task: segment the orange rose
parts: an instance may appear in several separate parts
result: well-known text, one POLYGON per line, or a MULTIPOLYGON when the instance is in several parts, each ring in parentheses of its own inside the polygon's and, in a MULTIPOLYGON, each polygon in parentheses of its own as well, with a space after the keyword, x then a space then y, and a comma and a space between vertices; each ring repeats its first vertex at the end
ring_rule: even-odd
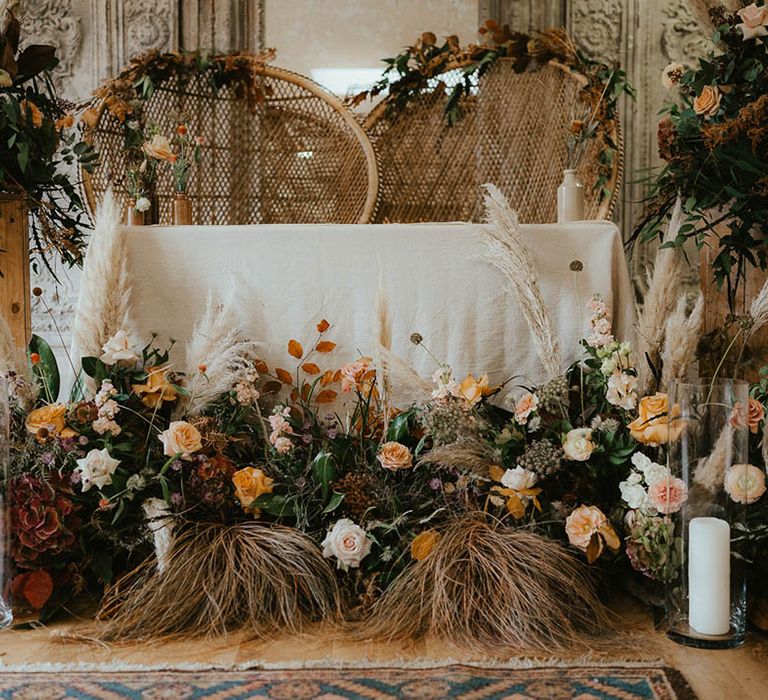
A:
POLYGON ((485 396, 491 393, 488 377, 485 373, 476 380, 471 372, 469 373, 459 386, 458 395, 465 399, 469 403, 473 405, 477 404, 485 396))
POLYGON ((570 543, 574 546, 588 554, 591 563, 601 554, 604 546, 614 551, 618 550, 620 546, 620 541, 613 527, 603 512, 595 506, 582 505, 577 508, 567 517, 565 530, 570 543), (590 546, 594 541, 598 544, 595 552, 590 552, 590 546))
POLYGON ((132 385, 132 389, 141 399, 145 406, 153 409, 161 407, 163 401, 170 402, 175 401, 178 394, 175 388, 166 378, 166 374, 169 369, 165 366, 149 368, 145 383, 132 385))
POLYGON ((150 142, 145 142, 142 148, 145 154, 150 158, 158 160, 163 160, 172 163, 176 161, 177 156, 173 153, 171 145, 167 137, 160 134, 155 134, 150 142))
POLYGON ((259 514, 261 510, 252 507, 252 503, 260 496, 268 493, 272 493, 274 480, 266 475, 262 470, 249 466, 238 471, 233 475, 232 480, 235 487, 235 494, 244 510, 255 515, 259 514))
POLYGON ((414 539, 411 544, 410 550, 412 558, 418 561, 425 559, 432 551, 440 538, 439 533, 434 530, 427 530, 418 534, 414 539))
POLYGON ((702 90, 700 94, 694 99, 693 104, 694 110, 697 115, 707 117, 713 116, 719 111, 721 100, 721 94, 719 90, 716 86, 712 86, 706 85, 702 90))
POLYGON ((667 393, 658 393, 652 396, 643 397, 640 401, 638 407, 638 418, 628 425, 632 437, 642 444, 656 446, 677 440, 683 430, 684 424, 683 420, 679 419, 680 413, 679 405, 673 406, 670 413, 667 393))
POLYGON ((380 462, 383 468, 394 471, 411 467, 412 465, 413 456, 407 447, 397 442, 387 442, 382 445, 377 456, 378 461, 380 462))
POLYGON ((74 437, 77 433, 72 429, 66 426, 65 416, 67 412, 67 406, 58 403, 44 406, 31 411, 27 417, 26 424, 26 429, 35 436, 42 427, 55 436, 63 438, 69 438, 74 437))

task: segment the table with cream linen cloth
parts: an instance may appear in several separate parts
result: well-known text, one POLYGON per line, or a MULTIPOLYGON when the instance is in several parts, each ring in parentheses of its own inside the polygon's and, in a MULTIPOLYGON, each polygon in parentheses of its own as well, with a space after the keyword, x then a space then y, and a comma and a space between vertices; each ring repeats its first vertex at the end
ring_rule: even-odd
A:
MULTIPOLYGON (((434 355, 452 366, 456 376, 487 373, 493 385, 515 377, 513 385, 534 385, 545 377, 518 302, 506 277, 486 260, 486 245, 476 224, 436 223, 430 224, 141 227, 126 228, 133 293, 133 314, 141 341, 154 331, 178 341, 171 358, 181 370, 184 346, 205 306, 208 292, 222 289, 233 278, 250 337, 262 343, 260 354, 270 366, 294 370, 296 361, 287 354, 288 339, 296 338, 308 349, 317 335, 315 325, 324 317, 334 326, 327 336, 339 346, 331 355, 318 356, 322 369, 336 368, 344 362, 375 353, 377 337, 377 297, 383 289, 392 326, 392 349, 426 378, 438 367, 429 354, 408 340, 417 331, 434 355)), ((565 224, 523 225, 523 237, 534 259, 542 293, 561 347, 563 368, 583 355, 578 341, 588 333, 585 305, 593 293, 600 292, 613 311, 614 334, 621 339, 632 337, 634 318, 634 301, 620 234, 614 223, 592 221, 565 224), (572 260, 580 260, 585 268, 578 274, 568 269, 572 260)))

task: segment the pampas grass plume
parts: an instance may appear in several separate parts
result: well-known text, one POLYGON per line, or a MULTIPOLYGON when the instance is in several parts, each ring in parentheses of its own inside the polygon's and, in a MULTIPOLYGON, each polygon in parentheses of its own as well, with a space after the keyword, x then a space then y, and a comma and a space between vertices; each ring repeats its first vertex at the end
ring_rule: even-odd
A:
MULTIPOLYGON (((648 362, 659 370, 667 320, 676 308, 681 290, 684 260, 678 248, 658 248, 653 272, 647 275, 647 288, 642 309, 638 315, 637 329, 638 387, 640 395, 649 395, 655 392, 655 377, 648 362)), ((678 198, 671 217, 668 229, 667 240, 674 240, 683 221, 682 201, 678 198)))
POLYGON ((108 188, 96 213, 94 230, 85 256, 79 296, 73 327, 73 359, 76 367, 80 357, 92 356, 99 357, 102 353, 102 345, 120 329, 130 333, 130 302, 131 288, 129 279, 127 253, 125 239, 120 226, 122 214, 112 191, 108 188))
POLYGON ((675 379, 681 379, 685 377, 695 359, 698 345, 700 340, 704 317, 704 295, 700 292, 690 315, 686 315, 687 303, 687 295, 682 294, 674 312, 668 317, 665 330, 664 349, 662 355, 662 385, 667 392, 670 388, 672 383, 675 379))
POLYGON ((513 210, 500 190, 492 184, 486 184, 484 188, 485 218, 487 225, 482 230, 489 249, 488 255, 489 261, 508 278, 520 304, 522 312, 529 326, 538 356, 544 368, 548 381, 562 374, 562 365, 559 345, 540 289, 533 259, 523 240, 517 213, 513 210))
POLYGON ((377 363, 386 377, 389 389, 394 401, 403 406, 423 403, 431 398, 433 388, 431 384, 420 376, 411 366, 395 353, 379 343, 377 350, 377 363))
POLYGON ((212 402, 231 389, 238 380, 238 375, 243 368, 246 356, 255 351, 257 345, 247 338, 242 324, 235 281, 230 279, 221 301, 209 294, 205 311, 196 324, 186 350, 186 370, 189 376, 186 387, 190 395, 179 404, 178 410, 191 415, 199 415, 212 402), (205 367, 205 373, 198 369, 201 365, 205 367))

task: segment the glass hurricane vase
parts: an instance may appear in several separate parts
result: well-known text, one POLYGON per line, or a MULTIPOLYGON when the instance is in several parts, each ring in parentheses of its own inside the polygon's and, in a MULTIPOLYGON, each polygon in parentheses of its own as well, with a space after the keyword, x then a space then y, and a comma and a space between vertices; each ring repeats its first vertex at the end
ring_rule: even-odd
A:
POLYGON ((748 384, 743 381, 724 379, 673 383, 669 394, 668 499, 674 531, 674 547, 682 562, 674 570, 666 585, 665 597, 669 638, 682 644, 703 648, 732 648, 742 643, 746 634, 747 606, 743 534, 750 506, 764 481, 763 471, 748 464, 748 384))
POLYGON ((10 507, 8 503, 7 487, 9 475, 8 464, 10 456, 9 445, 9 393, 7 380, 0 378, 0 630, 12 625, 13 618, 10 595, 11 588, 10 545, 10 507))

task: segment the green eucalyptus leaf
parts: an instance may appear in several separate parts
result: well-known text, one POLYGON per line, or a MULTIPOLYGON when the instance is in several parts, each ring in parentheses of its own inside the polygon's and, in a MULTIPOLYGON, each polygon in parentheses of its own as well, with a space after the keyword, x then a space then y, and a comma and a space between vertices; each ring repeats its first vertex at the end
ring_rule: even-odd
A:
POLYGON ((53 351, 48 343, 44 339, 37 335, 33 335, 29 347, 29 354, 35 353, 40 356, 40 361, 33 365, 33 371, 40 381, 43 388, 42 396, 49 402, 55 402, 58 398, 60 390, 60 375, 57 362, 53 351))

